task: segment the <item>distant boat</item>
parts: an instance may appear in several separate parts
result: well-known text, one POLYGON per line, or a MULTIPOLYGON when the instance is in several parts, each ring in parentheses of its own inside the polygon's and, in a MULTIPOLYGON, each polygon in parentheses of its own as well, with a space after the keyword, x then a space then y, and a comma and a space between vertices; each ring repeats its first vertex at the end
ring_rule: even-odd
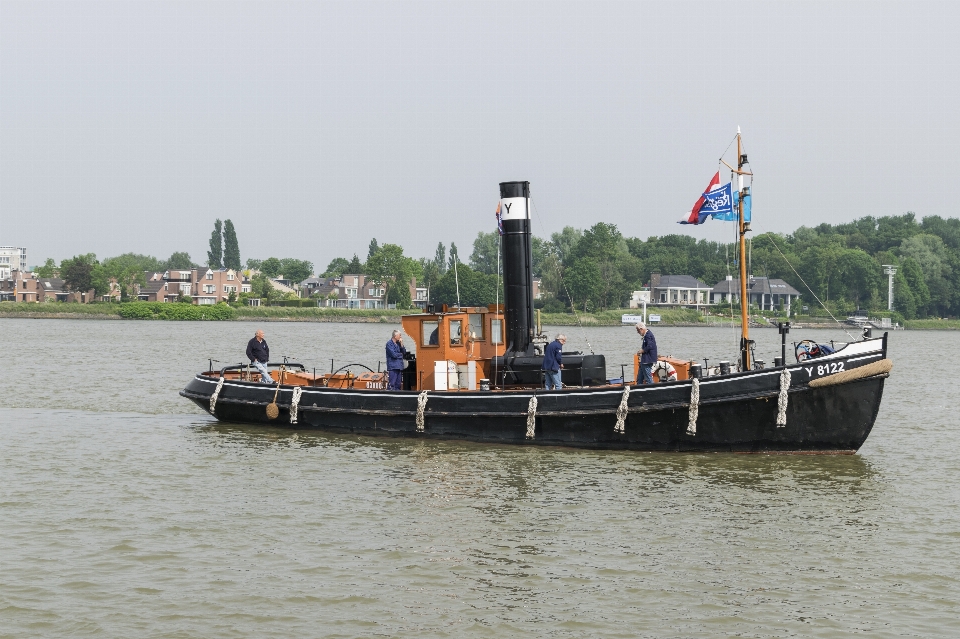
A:
MULTIPOLYGON (((386 375, 355 364, 318 375, 298 363, 270 363, 275 386, 256 383, 243 364, 198 373, 180 393, 221 421, 265 424, 364 435, 633 450, 825 453, 854 453, 872 430, 891 365, 886 358, 887 338, 869 338, 828 349, 807 340, 794 346, 795 364, 785 365, 787 325, 781 327, 782 355, 772 368, 754 358, 746 307, 743 311, 739 358, 734 368, 726 361, 707 371, 696 362, 660 358, 674 369, 666 379, 650 385, 637 384, 639 363, 635 355, 633 381, 607 378, 605 356, 591 353, 563 353, 562 390, 543 391, 541 365, 546 337, 535 323, 532 292, 530 196, 529 182, 501 182, 497 222, 502 234, 505 303, 481 307, 441 307, 402 317, 403 332, 417 345, 403 372, 403 390, 386 390, 386 375)), ((747 157, 742 153, 739 133, 736 175, 741 176, 736 217, 739 226, 741 300, 747 299, 743 240, 750 227, 743 210, 749 206, 749 189, 741 184, 747 157)))
POLYGON ((867 310, 858 309, 845 319, 847 323, 858 327, 862 327, 871 324, 867 310))

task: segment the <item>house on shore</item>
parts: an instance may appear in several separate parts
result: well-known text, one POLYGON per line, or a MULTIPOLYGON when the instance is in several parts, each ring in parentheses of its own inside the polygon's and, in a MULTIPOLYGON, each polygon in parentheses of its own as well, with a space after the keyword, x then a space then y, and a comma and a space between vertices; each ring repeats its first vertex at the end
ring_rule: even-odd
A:
POLYGON ((705 283, 692 276, 686 275, 663 275, 656 273, 651 273, 650 284, 650 299, 652 304, 657 305, 682 306, 703 306, 710 304, 711 287, 705 283))
MULTIPOLYGON (((801 293, 782 279, 749 276, 747 281, 748 303, 756 306, 761 310, 777 310, 782 308, 789 313, 793 303, 798 302, 801 293)), ((715 304, 720 303, 739 303, 740 295, 740 285, 739 278, 735 279, 731 276, 727 276, 725 280, 718 282, 711 291, 711 302, 715 304)))

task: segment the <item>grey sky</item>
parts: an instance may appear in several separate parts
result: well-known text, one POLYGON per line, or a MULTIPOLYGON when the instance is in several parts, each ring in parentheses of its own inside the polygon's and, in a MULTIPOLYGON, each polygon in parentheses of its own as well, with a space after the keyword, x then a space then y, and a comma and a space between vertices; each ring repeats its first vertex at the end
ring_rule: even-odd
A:
POLYGON ((615 222, 626 236, 646 236, 680 232, 711 240, 731 237, 730 225, 718 222, 687 228, 674 223, 696 200, 740 124, 755 173, 754 228, 788 232, 799 226, 912 211, 954 217, 960 131, 958 4, 895 2, 361 3, 14 2, 0 1, 0 244, 27 245, 31 264, 92 251, 103 257, 133 251, 165 257, 178 249, 203 262, 214 218, 234 219, 243 258, 272 256, 310 259, 321 269, 335 256, 365 255, 370 238, 401 244, 411 256, 431 255, 438 241, 456 241, 465 257, 478 230, 492 230, 500 180, 530 180, 537 209, 534 232, 542 237, 567 225, 585 228, 599 221, 615 222))

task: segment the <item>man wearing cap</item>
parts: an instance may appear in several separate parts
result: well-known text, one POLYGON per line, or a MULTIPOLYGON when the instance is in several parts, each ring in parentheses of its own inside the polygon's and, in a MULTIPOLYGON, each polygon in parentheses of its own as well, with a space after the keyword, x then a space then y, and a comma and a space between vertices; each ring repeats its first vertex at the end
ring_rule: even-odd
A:
POLYGON ((658 357, 657 347, 654 335, 646 326, 642 321, 636 324, 636 329, 642 338, 641 347, 638 351, 640 358, 640 378, 644 384, 653 384, 652 369, 653 364, 657 361, 658 357))

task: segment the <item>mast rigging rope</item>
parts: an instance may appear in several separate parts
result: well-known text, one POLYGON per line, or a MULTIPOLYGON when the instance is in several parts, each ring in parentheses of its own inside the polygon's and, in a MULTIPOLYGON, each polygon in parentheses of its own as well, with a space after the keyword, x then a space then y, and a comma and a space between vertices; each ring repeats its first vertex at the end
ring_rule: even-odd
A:
MULTIPOLYGON (((571 308, 576 318, 585 342, 590 350, 591 354, 595 354, 594 350, 583 327, 580 317, 574 305, 573 298, 570 294, 563 279, 559 259, 563 256, 557 255, 558 259, 556 265, 557 272, 560 283, 568 297, 571 303, 571 308)), ((541 225, 544 225, 535 202, 531 197, 531 202, 533 202, 533 207, 536 214, 541 225)))

